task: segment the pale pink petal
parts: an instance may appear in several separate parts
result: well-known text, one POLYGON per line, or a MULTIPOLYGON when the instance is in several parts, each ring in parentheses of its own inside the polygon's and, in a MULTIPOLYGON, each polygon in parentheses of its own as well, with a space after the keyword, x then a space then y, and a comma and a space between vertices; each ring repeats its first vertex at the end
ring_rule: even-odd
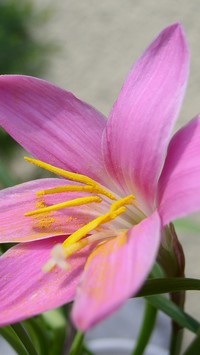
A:
POLYGON ((82 197, 86 195, 82 193, 74 193, 70 192, 43 196, 37 196, 35 192, 63 185, 69 185, 68 180, 58 179, 40 179, 9 188, 0 191, 0 242, 19 242, 32 241, 38 239, 47 238, 51 236, 59 235, 70 234, 84 225, 95 217, 95 205, 94 203, 76 207, 63 209, 29 217, 24 215, 25 213, 47 206, 74 199, 78 197, 82 197))
POLYGON ((177 132, 172 139, 169 148, 166 160, 159 183, 159 193, 158 198, 159 212, 165 225, 175 219, 179 218, 200 210, 200 115, 198 117, 194 119, 187 125, 177 132))
POLYGON ((2 75, 0 78, 0 125, 16 140, 28 151, 39 159, 62 168, 88 175, 101 181, 105 179, 106 173, 103 169, 101 149, 101 142, 102 132, 105 126, 105 120, 103 115, 90 106, 78 99, 70 93, 59 88, 45 81, 31 77, 15 75, 2 75))
POLYGON ((45 273, 41 269, 48 260, 50 256, 51 248, 57 243, 61 243, 64 237, 55 237, 55 238, 23 244, 14 247, 0 257, 0 277, 1 281, 0 296, 0 326, 8 325, 33 316, 71 301, 74 299, 76 288, 81 276, 86 259, 88 255, 88 248, 80 252, 70 259, 70 271, 62 270, 56 266, 51 272, 45 273))
POLYGON ((104 138, 105 157, 107 169, 110 173, 123 187, 136 193, 137 191, 151 206, 154 202, 158 179, 162 168, 170 136, 180 108, 185 90, 188 74, 189 55, 186 40, 181 25, 175 24, 164 30, 152 44, 148 48, 143 55, 131 70, 110 115, 104 138))
POLYGON ((160 220, 156 211, 155 213, 134 227, 129 231, 128 236, 121 235, 110 241, 97 247, 91 254, 87 262, 80 287, 78 290, 72 313, 73 321, 78 328, 84 331, 105 318, 117 309, 130 297, 137 293, 147 277, 156 258, 160 241, 160 220))

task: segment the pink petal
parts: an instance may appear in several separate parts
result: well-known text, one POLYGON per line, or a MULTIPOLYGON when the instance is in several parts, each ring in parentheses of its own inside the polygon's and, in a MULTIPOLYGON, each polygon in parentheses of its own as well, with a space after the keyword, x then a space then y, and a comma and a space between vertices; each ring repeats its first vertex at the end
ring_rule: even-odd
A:
POLYGON ((181 25, 175 24, 164 30, 152 44, 147 49, 143 55, 131 70, 110 115, 104 138, 105 157, 107 169, 113 177, 123 186, 127 186, 126 191, 131 189, 134 193, 138 192, 150 205, 154 202, 157 184, 172 129, 176 120, 182 102, 188 75, 188 67, 189 59, 188 50, 185 37, 181 25))
POLYGON ((86 265, 82 281, 79 288, 73 309, 72 315, 75 325, 79 328, 84 331, 105 318, 117 309, 130 297, 137 293, 147 277, 155 260, 160 242, 160 220, 156 211, 155 213, 130 230, 128 234, 128 237, 121 235, 110 241, 97 247, 91 254, 86 265))
POLYGON ((94 203, 77 207, 67 208, 61 210, 28 217, 23 215, 26 213, 45 206, 46 205, 50 205, 85 196, 87 194, 69 192, 65 193, 42 196, 37 196, 35 192, 42 190, 59 186, 69 184, 66 180, 60 179, 42 179, 29 182, 0 191, 0 242, 18 242, 31 241, 57 235, 70 234, 84 225, 95 217, 95 208, 94 203))
POLYGON ((27 150, 39 159, 62 168, 88 175, 100 181, 105 179, 106 174, 102 166, 101 141, 102 132, 105 126, 105 121, 104 116, 88 105, 78 99, 70 93, 59 88, 45 81, 31 77, 16 75, 2 75, 0 78, 0 125, 16 140, 27 150))
POLYGON ((0 297, 0 325, 2 326, 17 322, 53 308, 57 307, 74 299, 76 288, 83 270, 84 265, 88 254, 88 250, 80 252, 75 256, 71 258, 70 264, 71 268, 68 272, 57 267, 50 272, 44 273, 42 270, 43 265, 49 260, 51 248, 57 243, 62 242, 64 237, 57 237, 55 238, 46 240, 23 244, 14 247, 0 257, 0 276, 1 280, 0 297))
POLYGON ((183 217, 190 213, 200 210, 200 115, 187 125, 177 132, 172 139, 169 148, 166 160, 159 183, 159 193, 158 198, 159 212, 162 218, 164 224, 166 224, 177 218, 183 217))

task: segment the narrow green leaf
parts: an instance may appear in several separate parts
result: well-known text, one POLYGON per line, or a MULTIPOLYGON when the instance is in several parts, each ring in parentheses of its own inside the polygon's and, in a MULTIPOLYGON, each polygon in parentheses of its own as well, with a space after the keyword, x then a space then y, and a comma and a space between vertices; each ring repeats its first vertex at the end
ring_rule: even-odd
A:
POLYGON ((187 329, 194 333, 197 333, 200 327, 200 323, 189 315, 183 311, 171 301, 165 297, 160 295, 155 295, 157 296, 147 296, 146 298, 149 303, 153 306, 162 311, 166 314, 182 327, 187 329))
POLYGON ((47 353, 47 349, 49 346, 50 335, 44 324, 41 324, 40 320, 41 316, 39 316, 35 318, 31 318, 23 322, 22 323, 25 328, 30 336, 32 341, 40 355, 46 355, 47 353))
POLYGON ((182 291, 193 290, 200 290, 200 280, 196 279, 188 278, 161 278, 157 279, 150 279, 146 281, 146 282, 136 297, 140 297, 165 293, 169 293, 182 291))
POLYGON ((14 331, 11 327, 12 326, 6 326, 8 327, 4 327, 0 328, 0 334, 10 345, 16 352, 17 354, 24 355, 28 355, 28 353, 24 347, 21 341, 18 337, 14 331))
POLYGON ((11 326, 17 335, 20 339, 27 351, 29 355, 38 355, 38 354, 29 336, 22 325, 19 323, 15 324, 14 324, 11 326))

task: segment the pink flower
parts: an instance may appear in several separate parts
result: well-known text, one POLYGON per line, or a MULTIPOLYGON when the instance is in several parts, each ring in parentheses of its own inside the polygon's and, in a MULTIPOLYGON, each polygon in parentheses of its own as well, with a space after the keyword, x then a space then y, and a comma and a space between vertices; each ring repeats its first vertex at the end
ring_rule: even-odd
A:
POLYGON ((107 121, 101 114, 69 93, 39 79, 15 75, 0 76, 0 125, 40 161, 30 159, 29 161, 56 173, 63 178, 50 178, 33 181, 0 191, 0 209, 1 213, 0 230, 1 242, 19 242, 17 246, 13 247, 0 258, 1 289, 0 294, 0 324, 5 325, 29 317, 71 301, 75 300, 72 315, 75 325, 82 330, 86 330, 121 306, 128 298, 137 293, 147 277, 156 259, 161 239, 161 231, 170 221, 200 209, 200 122, 198 116, 175 134, 170 141, 170 136, 177 118, 184 94, 188 75, 189 57, 188 50, 182 27, 177 23, 165 29, 149 47, 131 70, 107 121), (71 176, 66 170, 74 172, 71 176))

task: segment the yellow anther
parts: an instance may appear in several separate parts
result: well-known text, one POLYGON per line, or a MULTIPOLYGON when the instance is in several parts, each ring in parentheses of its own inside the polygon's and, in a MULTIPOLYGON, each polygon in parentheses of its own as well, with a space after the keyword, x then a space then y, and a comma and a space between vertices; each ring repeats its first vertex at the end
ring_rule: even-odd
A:
POLYGON ((91 196, 87 197, 79 198, 72 200, 68 201, 50 206, 41 208, 41 209, 36 210, 28 212, 23 215, 27 216, 31 216, 43 213, 48 212, 59 210, 65 208, 83 205, 94 202, 97 203, 103 202, 102 201, 102 199, 100 197, 96 196, 91 196))
POLYGON ((63 246, 64 248, 68 247, 68 246, 78 242, 80 240, 93 230, 97 228, 97 227, 110 221, 114 219, 119 215, 125 212, 126 210, 126 208, 124 207, 120 207, 120 208, 114 211, 109 212, 103 215, 98 217, 87 224, 75 232, 63 242, 63 246))
POLYGON ((78 182, 83 183, 87 185, 93 186, 96 189, 102 194, 108 197, 113 200, 116 200, 116 197, 109 191, 99 184, 94 180, 84 175, 70 172, 63 169, 58 168, 46 163, 39 160, 30 158, 28 157, 24 157, 24 159, 30 163, 31 163, 44 169, 59 175, 67 179, 78 182))
POLYGON ((110 208, 110 211, 114 211, 118 209, 120 207, 126 205, 132 204, 133 200, 135 199, 134 195, 130 195, 125 197, 121 199, 120 199, 112 204, 110 208))
POLYGON ((49 194, 59 193, 66 192, 85 192, 96 193, 100 193, 100 190, 96 189, 95 188, 94 186, 90 186, 88 185, 84 186, 80 185, 63 185, 65 186, 61 186, 53 188, 52 188, 45 190, 43 190, 36 192, 36 195, 41 196, 49 194))

